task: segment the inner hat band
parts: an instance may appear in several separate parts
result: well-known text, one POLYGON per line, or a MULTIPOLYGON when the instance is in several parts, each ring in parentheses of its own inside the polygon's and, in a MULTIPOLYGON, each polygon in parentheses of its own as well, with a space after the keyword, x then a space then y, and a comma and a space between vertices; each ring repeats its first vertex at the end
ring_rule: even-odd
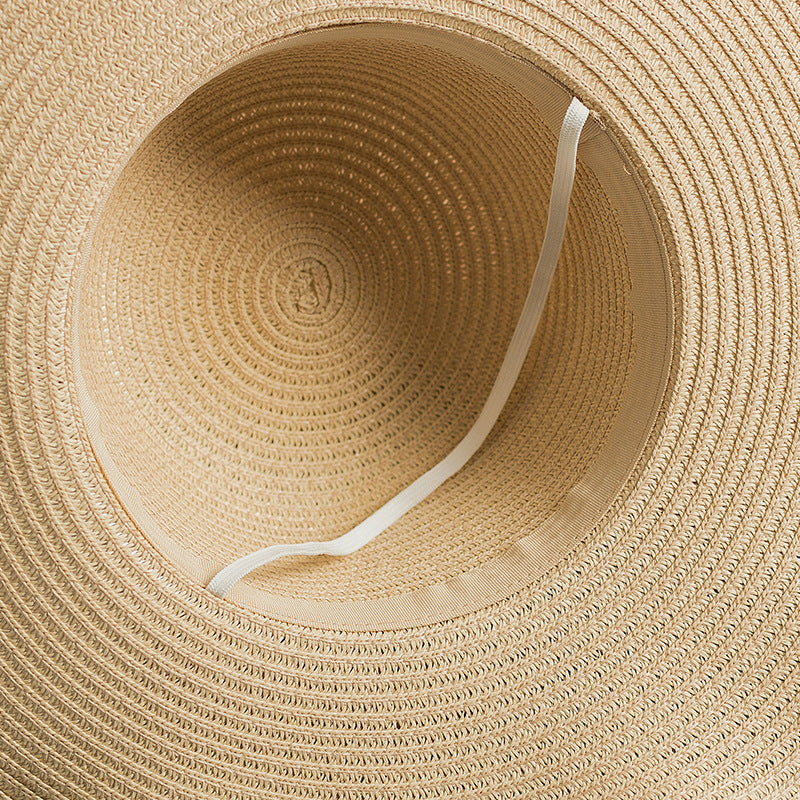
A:
POLYGON ((518 378, 540 320, 564 237, 570 198, 574 180, 578 141, 590 111, 574 97, 566 112, 560 131, 545 236, 523 309, 495 382, 477 419, 463 439, 447 456, 349 532, 330 541, 272 545, 241 557, 218 572, 206 587, 221 598, 241 579, 260 566, 290 555, 346 555, 356 551, 371 541, 434 491, 463 467, 479 449, 494 426, 518 378))

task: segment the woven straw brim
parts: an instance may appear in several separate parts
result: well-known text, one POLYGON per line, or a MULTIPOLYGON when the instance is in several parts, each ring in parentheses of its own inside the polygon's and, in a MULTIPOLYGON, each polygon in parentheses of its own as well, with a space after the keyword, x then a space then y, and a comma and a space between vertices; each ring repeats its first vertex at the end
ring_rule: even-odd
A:
POLYGON ((419 2, 408 8, 304 2, 274 6, 242 0, 226 5, 23 4, 2 10, 1 436, 3 537, 0 582, 0 795, 10 798, 281 797, 796 797, 800 754, 798 351, 798 29, 788 7, 670 2, 530 6, 419 2), (451 447, 476 413, 511 330, 543 227, 560 101, 573 93, 592 108, 561 267, 522 382, 485 453, 456 480, 350 563, 330 559, 262 571, 228 601, 202 589, 208 569, 275 535, 294 541, 312 521, 335 536, 451 447), (552 80, 552 92, 529 92, 484 65, 424 42, 423 26, 491 43, 552 80), (409 24, 391 48, 375 35, 264 50, 292 34, 355 22, 409 24), (466 102, 473 129, 460 132, 456 108, 466 102), (416 593, 422 601, 393 607, 390 599, 416 593), (615 440, 620 418, 640 427, 615 440), (611 470, 609 481, 588 479, 600 464, 611 470), (350 613, 381 602, 380 614, 350 613), (331 481, 312 496, 307 481, 331 481))

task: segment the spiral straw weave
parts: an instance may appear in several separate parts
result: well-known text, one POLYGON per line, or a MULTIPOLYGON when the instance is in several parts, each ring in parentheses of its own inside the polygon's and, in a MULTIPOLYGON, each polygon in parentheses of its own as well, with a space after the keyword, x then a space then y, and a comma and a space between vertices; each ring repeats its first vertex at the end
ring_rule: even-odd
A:
POLYGON ((1 9, 0 417, 2 538, 0 585, 0 796, 7 798, 434 798, 780 798, 800 796, 798 405, 798 21, 790 4, 700 2, 464 3, 422 1, 390 8, 375 3, 14 3, 1 9), (371 545, 348 558, 295 559, 259 570, 223 601, 203 589, 203 578, 218 565, 266 543, 342 533, 445 454, 468 428, 490 387, 521 304, 543 231, 558 116, 573 93, 596 112, 582 144, 565 246, 543 321, 509 406, 476 461, 371 545))
MULTIPOLYGON (((198 90, 151 134, 122 173, 98 225, 82 296, 83 371, 101 418, 101 435, 115 462, 178 547, 223 563, 266 544, 342 534, 445 455, 472 424, 494 380, 521 308, 544 231, 556 138, 527 99, 463 59, 417 43, 380 38, 311 43, 251 58, 198 90)), ((519 389, 525 403, 482 465, 357 557, 264 569, 257 584, 292 596, 336 601, 399 593, 468 571, 509 546, 509 541, 548 517, 598 454, 619 407, 635 347, 625 244, 613 210, 596 179, 587 173, 572 209, 583 230, 570 239, 549 315, 519 389), (518 476, 527 475, 521 503, 518 476)))

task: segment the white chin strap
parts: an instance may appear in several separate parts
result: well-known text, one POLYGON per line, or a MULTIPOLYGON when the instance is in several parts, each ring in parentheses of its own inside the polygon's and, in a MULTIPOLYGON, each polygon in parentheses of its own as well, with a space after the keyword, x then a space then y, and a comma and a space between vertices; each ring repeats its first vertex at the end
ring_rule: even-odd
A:
POLYGON ((578 140, 590 111, 574 98, 566 111, 560 132, 545 237, 523 309, 497 377, 483 408, 470 430, 457 446, 441 461, 349 532, 330 541, 272 545, 241 557, 217 573, 206 587, 221 598, 241 579, 253 570, 277 559, 293 555, 344 555, 352 553, 371 541, 429 495, 464 466, 481 446, 496 422, 511 392, 523 365, 542 313, 563 240, 575 171, 578 140))

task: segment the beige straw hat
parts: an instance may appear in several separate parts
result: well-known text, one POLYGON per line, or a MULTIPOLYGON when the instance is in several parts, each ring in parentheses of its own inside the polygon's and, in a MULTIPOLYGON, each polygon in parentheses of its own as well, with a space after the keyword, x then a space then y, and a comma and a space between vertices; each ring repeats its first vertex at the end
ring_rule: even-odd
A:
POLYGON ((0 8, 0 453, 0 798, 27 798, 745 798, 800 798, 800 213, 800 21, 796 0, 589 0, 225 1, 10 0, 0 8))

